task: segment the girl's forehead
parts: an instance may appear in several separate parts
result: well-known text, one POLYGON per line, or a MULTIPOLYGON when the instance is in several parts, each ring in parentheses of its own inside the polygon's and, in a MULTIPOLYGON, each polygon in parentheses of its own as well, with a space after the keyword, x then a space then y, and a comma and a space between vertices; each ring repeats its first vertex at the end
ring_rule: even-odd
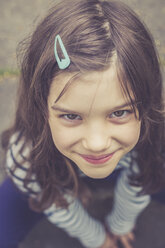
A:
POLYGON ((123 92, 121 85, 118 79, 117 73, 116 66, 117 65, 113 64, 107 69, 102 71, 97 71, 80 74, 81 73, 66 73, 60 74, 53 80, 50 91, 48 99, 49 100, 53 103, 54 102, 66 100, 69 97, 76 98, 78 97, 86 99, 90 97, 94 100, 98 96, 103 98, 104 100, 104 95, 109 94, 107 98, 108 100, 109 98, 114 99, 115 97, 118 99, 124 99, 129 100, 123 92))
POLYGON ((92 83, 101 82, 104 78, 110 76, 108 75, 113 73, 117 78, 117 71, 116 69, 117 55, 115 51, 113 55, 111 58, 109 64, 109 68, 107 64, 107 66, 106 69, 104 69, 96 71, 83 71, 68 72, 62 71, 53 79, 52 83, 51 88, 54 88, 57 92, 64 88, 68 85, 70 86, 69 88, 74 86, 77 83, 83 83, 87 84, 87 83, 91 84, 92 83))
POLYGON ((113 80, 117 81, 117 74, 115 66, 112 66, 108 68, 110 69, 100 71, 84 72, 62 73, 55 77, 52 82, 50 89, 50 95, 51 93, 59 95, 61 91, 67 92, 69 89, 70 93, 75 87, 79 87, 81 91, 81 86, 85 86, 89 87, 93 85, 97 85, 103 83, 101 82, 106 81, 108 85, 113 77, 113 80))

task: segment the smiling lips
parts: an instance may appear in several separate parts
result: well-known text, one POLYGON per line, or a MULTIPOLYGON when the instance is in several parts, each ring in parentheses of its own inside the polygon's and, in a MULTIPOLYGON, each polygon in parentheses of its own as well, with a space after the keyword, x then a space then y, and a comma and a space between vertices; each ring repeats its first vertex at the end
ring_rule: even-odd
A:
POLYGON ((98 156, 86 155, 80 155, 83 159, 92 164, 102 164, 106 163, 109 159, 111 159, 115 152, 110 154, 98 156))

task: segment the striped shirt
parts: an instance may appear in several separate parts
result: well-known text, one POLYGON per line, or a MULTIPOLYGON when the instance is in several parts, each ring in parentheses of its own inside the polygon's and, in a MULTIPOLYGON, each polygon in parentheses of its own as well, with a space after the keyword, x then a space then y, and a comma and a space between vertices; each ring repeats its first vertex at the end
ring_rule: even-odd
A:
MULTIPOLYGON (((144 195, 137 196, 137 192, 141 191, 141 187, 131 186, 128 182, 128 176, 130 172, 131 157, 129 152, 119 162, 115 170, 122 168, 122 169, 115 187, 113 208, 110 214, 106 217, 107 224, 112 232, 119 235, 125 234, 131 231, 134 227, 137 218, 143 209, 147 206, 150 201, 150 196, 144 195)), ((81 203, 78 199, 74 199, 69 195, 64 195, 69 205, 67 209, 56 207, 55 203, 43 212, 50 222, 63 229, 71 236, 78 238, 85 247, 93 248, 100 247, 104 243, 105 237, 105 231, 103 225, 98 221, 89 215, 81 203)), ((27 159, 31 149, 31 144, 24 145, 24 138, 20 139, 17 143, 18 133, 17 133, 11 137, 10 144, 7 154, 6 162, 6 166, 8 174, 16 185, 22 192, 27 193, 34 197, 41 191, 39 184, 36 180, 35 175, 32 175, 28 186, 30 190, 28 193, 23 183, 26 176, 27 171, 29 167, 29 163, 27 159), (14 169, 16 165, 16 169, 14 169)), ((133 168, 138 169, 135 164, 133 168)))

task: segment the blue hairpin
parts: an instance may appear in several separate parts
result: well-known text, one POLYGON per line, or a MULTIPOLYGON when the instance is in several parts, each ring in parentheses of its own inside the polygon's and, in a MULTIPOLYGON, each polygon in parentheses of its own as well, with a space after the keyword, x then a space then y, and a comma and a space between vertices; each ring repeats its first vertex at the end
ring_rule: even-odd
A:
POLYGON ((56 60, 60 69, 66 69, 70 64, 70 59, 63 43, 61 39, 60 35, 56 35, 55 39, 54 48, 54 52, 56 60), (59 44, 64 56, 64 59, 63 57, 60 61, 60 59, 57 52, 57 42, 58 40, 59 44))

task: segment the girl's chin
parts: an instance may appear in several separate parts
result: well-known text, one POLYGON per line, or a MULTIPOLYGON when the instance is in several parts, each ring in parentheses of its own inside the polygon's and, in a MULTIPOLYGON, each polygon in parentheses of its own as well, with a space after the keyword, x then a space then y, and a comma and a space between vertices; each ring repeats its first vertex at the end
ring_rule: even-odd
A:
POLYGON ((87 169, 80 169, 82 168, 78 166, 82 173, 83 173, 87 176, 94 179, 103 179, 107 177, 112 174, 116 167, 116 163, 115 165, 115 167, 113 163, 113 166, 109 165, 111 166, 102 166, 98 168, 99 167, 95 167, 94 169, 94 167, 87 169))
POLYGON ((96 173, 94 174, 85 173, 83 172, 86 176, 87 176, 93 179, 102 179, 106 178, 111 175, 113 171, 112 172, 106 173, 102 174, 104 173, 99 174, 101 173, 97 174, 96 173))

